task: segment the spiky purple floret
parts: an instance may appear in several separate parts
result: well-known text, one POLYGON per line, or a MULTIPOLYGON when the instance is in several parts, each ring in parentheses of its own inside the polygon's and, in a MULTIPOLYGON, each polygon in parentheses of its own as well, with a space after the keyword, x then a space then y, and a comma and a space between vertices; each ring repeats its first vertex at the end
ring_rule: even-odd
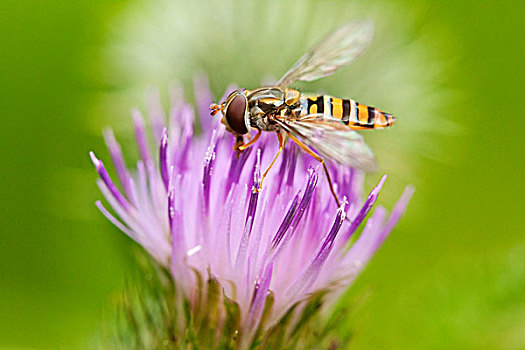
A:
POLYGON ((113 198, 118 202, 121 207, 127 211, 131 211, 131 206, 130 204, 117 188, 111 179, 107 171, 102 162, 95 156, 93 152, 90 152, 90 156, 96 168, 99 175, 107 189, 109 190, 113 198))
POLYGON ((167 192, 169 189, 169 185, 168 162, 168 154, 167 150, 168 142, 167 133, 167 129, 164 127, 162 131, 162 134, 160 142, 159 155, 159 164, 161 176, 166 190, 167 192))
POLYGON ((200 76, 195 85, 202 135, 193 136, 194 111, 185 101, 180 87, 170 88, 169 124, 165 125, 165 114, 156 91, 148 91, 148 108, 154 144, 159 158, 152 156, 143 117, 136 108, 132 112, 140 159, 134 174, 126 168, 121 149, 110 130, 105 133, 107 143, 123 193, 113 183, 101 161, 91 152, 91 157, 100 176, 99 186, 119 220, 98 201, 96 205, 109 220, 138 243, 161 264, 170 269, 175 281, 189 298, 196 286, 194 271, 204 276, 209 274, 222 283, 226 296, 238 304, 246 334, 252 334, 264 310, 268 291, 273 291, 274 304, 268 319, 270 325, 295 303, 318 291, 334 289, 343 281, 348 285, 384 241, 408 204, 413 189, 407 189, 396 205, 391 216, 385 221, 385 209, 378 208, 365 220, 375 203, 387 176, 362 200, 362 174, 359 170, 330 165, 338 195, 349 199, 338 209, 324 179, 319 180, 318 164, 292 144, 287 145, 281 158, 269 173, 262 191, 253 191, 261 182, 261 168, 269 164, 277 149, 273 139, 265 136, 251 148, 239 155, 233 152, 233 139, 218 121, 209 116, 208 109, 211 99, 206 77, 200 76), (349 247, 350 239, 363 222, 367 222, 361 236, 349 247))

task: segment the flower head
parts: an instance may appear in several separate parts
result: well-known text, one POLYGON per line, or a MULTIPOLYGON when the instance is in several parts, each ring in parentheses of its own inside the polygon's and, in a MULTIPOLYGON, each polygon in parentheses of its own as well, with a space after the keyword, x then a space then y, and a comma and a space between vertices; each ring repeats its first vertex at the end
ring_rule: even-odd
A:
POLYGON ((338 209, 315 160, 290 142, 269 175, 261 192, 251 190, 261 182, 261 168, 269 164, 277 149, 274 138, 263 136, 260 142, 237 157, 233 150, 234 140, 216 118, 212 119, 207 108, 212 101, 206 80, 196 81, 198 116, 202 131, 199 136, 194 133, 195 111, 184 101, 179 89, 172 90, 168 124, 157 93, 151 92, 147 100, 154 152, 150 147, 143 117, 137 109, 132 112, 140 159, 134 172, 126 167, 121 150, 111 131, 104 133, 120 185, 120 190, 109 176, 103 163, 91 152, 91 157, 100 176, 99 187, 116 215, 112 214, 100 201, 96 205, 112 223, 143 247, 161 265, 168 269, 180 296, 189 303, 191 312, 197 312, 202 294, 210 295, 210 285, 203 287, 203 278, 218 286, 221 307, 215 317, 222 337, 234 339, 242 348, 263 339, 292 312, 303 313, 308 301, 318 297, 323 300, 345 289, 363 268, 391 231, 408 203, 412 190, 407 189, 387 219, 384 208, 378 208, 365 220, 375 203, 387 176, 363 199, 363 174, 358 170, 330 164, 336 190, 344 202, 338 209), (230 335, 224 328, 231 311, 225 301, 235 306, 238 322, 230 335), (364 225, 362 232, 356 240, 358 230, 364 225))

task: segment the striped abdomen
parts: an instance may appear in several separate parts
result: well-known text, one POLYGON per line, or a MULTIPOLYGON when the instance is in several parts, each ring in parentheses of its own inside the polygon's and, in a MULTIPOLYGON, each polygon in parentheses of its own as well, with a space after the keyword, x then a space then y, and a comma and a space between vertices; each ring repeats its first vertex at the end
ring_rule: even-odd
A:
POLYGON ((359 103, 351 99, 343 99, 322 95, 315 97, 304 97, 301 102, 304 107, 305 114, 314 114, 321 113, 326 117, 332 117, 340 120, 352 129, 363 129, 382 128, 390 126, 395 122, 395 117, 387 113, 381 111, 374 107, 367 106, 359 103))

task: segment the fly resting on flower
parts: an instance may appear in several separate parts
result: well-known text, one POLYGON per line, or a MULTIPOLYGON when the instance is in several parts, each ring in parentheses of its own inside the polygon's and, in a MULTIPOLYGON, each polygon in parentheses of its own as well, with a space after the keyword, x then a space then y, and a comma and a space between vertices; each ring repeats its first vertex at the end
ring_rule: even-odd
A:
POLYGON ((362 136, 353 130, 382 128, 391 126, 396 118, 373 107, 361 104, 351 99, 344 99, 323 95, 318 96, 302 94, 288 86, 296 81, 312 81, 333 74, 337 68, 348 64, 363 53, 371 40, 373 32, 373 25, 365 20, 346 24, 328 35, 315 45, 296 62, 274 86, 264 87, 254 90, 239 89, 231 93, 223 103, 210 105, 212 116, 221 111, 223 116, 221 121, 236 138, 234 149, 238 152, 242 152, 258 140, 262 131, 275 132, 279 143, 279 149, 273 160, 263 175, 257 191, 261 189, 263 180, 283 149, 286 136, 322 164, 332 193, 339 207, 340 203, 333 187, 331 179, 325 163, 325 158, 344 165, 370 171, 375 169, 374 155, 364 142, 362 136), (258 132, 248 143, 244 143, 244 136, 250 137, 249 131, 253 128, 258 132))

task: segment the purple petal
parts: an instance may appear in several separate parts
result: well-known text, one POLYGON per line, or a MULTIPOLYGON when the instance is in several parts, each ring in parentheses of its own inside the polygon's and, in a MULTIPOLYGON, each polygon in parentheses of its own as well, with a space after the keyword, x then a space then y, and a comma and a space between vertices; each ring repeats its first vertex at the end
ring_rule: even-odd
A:
POLYGON ((236 259, 235 266, 237 270, 242 269, 243 264, 244 264, 246 259, 249 240, 254 217, 250 216, 247 219, 238 249, 236 259))
POLYGON ((300 203, 298 204, 291 217, 290 224, 286 221, 288 214, 285 218, 274 239, 276 243, 272 245, 272 250, 275 250, 274 258, 280 254, 280 253, 291 239, 293 234, 304 214, 309 205, 312 198, 313 192, 316 186, 318 178, 317 171, 313 169, 309 169, 309 175, 305 191, 300 203), (289 228, 291 228, 290 233, 286 234, 289 228), (282 239, 280 247, 278 246, 282 239), (283 229, 281 234, 281 228, 283 229), (278 248, 280 250, 275 251, 278 248))
POLYGON ((396 204, 386 224, 383 226, 383 219, 385 212, 383 208, 376 209, 373 215, 368 221, 366 226, 358 240, 351 248, 348 252, 344 263, 356 266, 360 269, 368 262, 389 235, 393 227, 404 212, 409 201, 414 191, 412 187, 408 186, 405 190, 403 194, 396 204))
POLYGON ((312 198, 313 193, 316 187, 318 179, 317 170, 311 168, 308 172, 309 172, 309 176, 306 189, 298 209, 297 215, 294 220, 293 226, 296 227, 303 216, 312 198))
POLYGON ((272 249, 276 249, 283 237, 286 232, 290 226, 299 206, 299 197, 300 191, 295 197, 286 214, 277 232, 272 240, 272 249))
POLYGON ((159 150, 160 150, 159 155, 159 160, 161 175, 166 191, 168 191, 169 187, 169 183, 168 160, 168 143, 167 130, 165 127, 162 131, 162 133, 159 150))
POLYGON ((133 231, 132 231, 121 222, 117 219, 104 207, 100 201, 96 201, 95 203, 97 207, 105 217, 119 229, 122 231, 131 238, 137 242, 137 238, 133 231))
MULTIPOLYGON (((250 309, 251 319, 258 323, 264 309, 272 277, 273 269, 273 265, 271 262, 266 268, 263 274, 261 279, 256 282, 253 293, 250 309)), ((252 325, 256 327, 256 324, 252 325)))
POLYGON ((213 169, 213 165, 215 157, 216 139, 216 132, 214 131, 210 142, 210 146, 208 148, 205 156, 203 176, 202 185, 203 183, 203 191, 205 209, 207 214, 209 212, 210 192, 212 173, 213 169))
POLYGON ((175 125, 178 127, 172 127, 170 135, 180 135, 174 139, 175 144, 173 148, 173 152, 171 157, 172 161, 171 164, 175 165, 180 173, 185 172, 188 167, 188 157, 190 157, 191 149, 190 147, 193 136, 193 130, 194 116, 193 111, 190 105, 185 103, 180 106, 172 109, 170 112, 170 125, 175 125))
POLYGON ((282 185, 283 185, 285 176, 286 170, 289 168, 288 159, 290 155, 289 147, 285 147, 282 152, 281 161, 280 167, 278 173, 278 178, 279 180, 275 186, 277 187, 276 192, 276 193, 280 193, 282 185))
POLYGON ((290 147, 289 167, 288 171, 287 180, 287 185, 289 186, 293 186, 294 180, 295 171, 297 163, 297 147, 295 144, 291 144, 290 147))
POLYGON ((135 134, 140 155, 145 164, 151 163, 151 153, 148 144, 144 123, 144 120, 139 110, 134 108, 132 111, 132 116, 135 128, 135 134))
POLYGON ((383 185, 386 180, 387 175, 384 175, 381 179, 377 186, 371 191, 361 209, 353 219, 351 223, 350 227, 344 235, 344 240, 347 241, 357 229, 359 227, 366 216, 372 208, 376 201, 378 197, 380 191, 383 185))
POLYGON ((92 161, 95 166, 100 177, 107 187, 113 196, 117 201, 126 211, 130 211, 132 207, 131 205, 120 192, 114 184, 107 172, 102 162, 98 159, 96 157, 94 153, 90 151, 90 156, 92 161))
POLYGON ((255 189, 259 187, 261 177, 260 164, 261 159, 260 155, 260 151, 258 149, 258 154, 257 161, 254 167, 254 180, 252 190, 250 196, 248 208, 246 215, 245 225, 248 225, 248 219, 251 218, 248 231, 248 235, 250 235, 252 228, 258 201, 259 195, 259 191, 255 189))
POLYGON ((314 256, 306 266, 302 273, 297 277, 291 285, 290 288, 293 292, 290 293, 293 295, 302 293, 308 291, 309 287, 314 283, 318 276, 324 263, 328 257, 332 249, 334 241, 345 219, 345 214, 344 210, 345 202, 338 210, 336 218, 329 233, 324 239, 321 245, 316 252, 314 256))
POLYGON ((120 145, 116 140, 113 131, 110 129, 106 129, 104 132, 104 137, 114 165, 116 172, 125 194, 129 197, 131 193, 130 184, 130 176, 123 157, 122 152, 120 145))
POLYGON ((232 226, 232 219, 233 209, 232 211, 233 206, 230 200, 229 202, 230 206, 228 208, 228 218, 226 231, 225 235, 226 237, 226 253, 231 267, 232 261, 231 246, 232 226))
POLYGON ((226 185, 226 189, 225 193, 229 192, 232 185, 239 183, 240 176, 243 170, 244 166, 249 158, 253 148, 249 148, 241 153, 238 157, 234 154, 230 159, 230 165, 228 175, 226 179, 227 180, 226 185))
POLYGON ((374 252, 381 245, 397 223, 400 218, 405 211, 408 204, 414 192, 414 188, 412 186, 408 186, 404 191, 400 198, 395 205, 393 211, 388 219, 386 224, 374 246, 374 252))
POLYGON ((183 232, 182 217, 179 211, 176 210, 175 205, 175 190, 170 190, 168 194, 168 214, 170 231, 171 243, 171 267, 174 272, 178 268, 178 264, 183 258, 186 251, 186 245, 183 232))
POLYGON ((374 252, 373 246, 377 246, 377 241, 383 227, 383 220, 385 215, 385 211, 381 206, 374 211, 371 217, 367 222, 365 227, 362 233, 356 242, 350 248, 344 259, 345 263, 353 266, 362 269, 372 256, 374 252))

